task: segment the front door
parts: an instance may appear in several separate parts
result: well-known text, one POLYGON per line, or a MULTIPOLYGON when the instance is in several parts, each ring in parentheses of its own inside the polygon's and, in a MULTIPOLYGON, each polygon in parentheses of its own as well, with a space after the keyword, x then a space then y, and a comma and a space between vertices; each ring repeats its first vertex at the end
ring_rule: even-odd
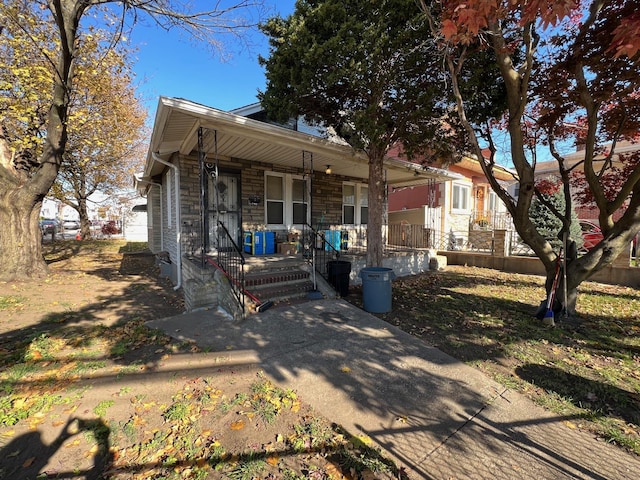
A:
POLYGON ((229 243, 223 230, 219 225, 218 220, 222 223, 227 230, 238 247, 242 249, 241 214, 241 200, 240 177, 239 173, 221 173, 218 176, 217 181, 214 177, 210 177, 209 192, 209 210, 210 214, 209 229, 209 244, 212 249, 225 248, 229 248, 229 243))

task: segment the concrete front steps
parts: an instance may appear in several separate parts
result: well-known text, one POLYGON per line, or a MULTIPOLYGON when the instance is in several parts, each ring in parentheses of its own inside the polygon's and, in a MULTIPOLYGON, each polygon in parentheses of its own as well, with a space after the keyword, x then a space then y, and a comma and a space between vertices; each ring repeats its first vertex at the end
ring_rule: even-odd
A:
POLYGON ((313 283, 309 272, 299 269, 283 270, 279 269, 271 272, 267 271, 245 273, 245 287, 248 292, 258 298, 262 302, 269 301, 276 303, 292 299, 306 297, 308 293, 313 290, 313 283))
MULTIPOLYGON (((263 302, 279 303, 287 301, 307 299, 314 290, 314 286, 311 265, 299 255, 247 256, 245 267, 245 290, 263 302)), ((323 297, 335 298, 335 291, 320 276, 316 274, 316 285, 317 291, 322 292, 323 297)))

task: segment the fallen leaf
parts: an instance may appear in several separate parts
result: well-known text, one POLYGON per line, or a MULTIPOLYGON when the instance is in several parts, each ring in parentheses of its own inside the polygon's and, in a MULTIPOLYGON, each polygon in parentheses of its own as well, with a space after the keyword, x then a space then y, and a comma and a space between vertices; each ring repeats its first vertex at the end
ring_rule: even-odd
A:
POLYGON ((344 366, 339 369, 344 373, 349 373, 351 372, 351 368, 347 366, 344 366))
POLYGON ((324 469, 329 478, 336 479, 344 479, 345 477, 342 471, 339 466, 338 466, 333 463, 327 463, 324 469))
POLYGON ((350 440, 352 444, 357 447, 364 445, 365 446, 369 446, 373 443, 370 437, 364 434, 360 435, 352 436, 350 440))
POLYGON ((23 468, 27 468, 31 466, 35 460, 37 458, 35 457, 31 457, 24 461, 24 462, 22 465, 23 468))
POLYGON ((237 420, 239 421, 232 422, 231 425, 231 430, 240 430, 244 428, 245 426, 245 424, 243 420, 237 420))
POLYGON ((277 466, 279 462, 280 458, 278 456, 274 455, 269 455, 271 456, 267 456, 266 461, 269 465, 273 466, 277 466))

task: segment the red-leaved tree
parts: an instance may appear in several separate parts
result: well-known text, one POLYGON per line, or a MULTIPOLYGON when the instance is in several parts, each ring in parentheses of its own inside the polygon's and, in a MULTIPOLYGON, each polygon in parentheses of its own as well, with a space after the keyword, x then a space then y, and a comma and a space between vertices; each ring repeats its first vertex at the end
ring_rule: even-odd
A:
POLYGON ((547 274, 547 289, 551 285, 557 253, 530 221, 529 210, 536 191, 535 181, 537 160, 543 150, 556 161, 565 201, 564 211, 558 213, 563 225, 560 233, 569 231, 574 200, 593 202, 604 238, 596 247, 568 264, 566 273, 567 309, 574 311, 578 285, 628 251, 631 240, 640 228, 640 169, 636 154, 619 155, 620 145, 632 151, 640 133, 640 16, 637 9, 637 0, 526 0, 443 0, 436 2, 422 1, 422 6, 439 39, 440 49, 449 74, 457 112, 473 150, 494 190, 506 205, 514 220, 515 228, 544 264, 547 274), (468 99, 464 95, 464 78, 460 75, 473 52, 492 49, 505 86, 508 106, 501 119, 481 125, 473 122, 466 110, 468 99), (519 193, 516 199, 493 176, 496 154, 495 125, 501 125, 509 140, 508 154, 517 173, 519 193), (584 154, 569 161, 563 154, 570 147, 584 154), (582 176, 582 186, 571 184, 578 170, 582 176), (485 158, 481 153, 483 146, 491 152, 485 158))

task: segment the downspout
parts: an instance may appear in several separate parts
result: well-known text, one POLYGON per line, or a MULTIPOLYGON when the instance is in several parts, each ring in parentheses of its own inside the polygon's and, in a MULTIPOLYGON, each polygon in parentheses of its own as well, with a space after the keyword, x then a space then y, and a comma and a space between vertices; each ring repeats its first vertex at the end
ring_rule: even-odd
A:
POLYGON ((177 266, 177 283, 174 287, 174 290, 181 288, 182 282, 182 274, 181 270, 182 266, 181 229, 181 213, 180 194, 180 181, 179 168, 175 165, 160 158, 156 153, 152 152, 152 159, 174 170, 175 196, 176 214, 177 246, 177 256, 176 260, 177 266))

